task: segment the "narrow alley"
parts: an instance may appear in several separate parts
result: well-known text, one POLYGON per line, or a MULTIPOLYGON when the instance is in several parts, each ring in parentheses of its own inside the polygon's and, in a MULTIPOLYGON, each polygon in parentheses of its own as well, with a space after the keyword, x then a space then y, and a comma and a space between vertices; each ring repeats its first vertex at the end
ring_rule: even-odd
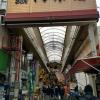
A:
POLYGON ((100 0, 0 0, 0 100, 100 100, 100 25, 99 18, 100 4, 100 0))

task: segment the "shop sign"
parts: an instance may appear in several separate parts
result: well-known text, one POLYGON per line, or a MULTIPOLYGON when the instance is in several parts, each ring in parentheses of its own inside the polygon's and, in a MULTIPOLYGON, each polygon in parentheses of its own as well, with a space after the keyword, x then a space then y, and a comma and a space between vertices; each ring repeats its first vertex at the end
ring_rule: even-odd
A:
POLYGON ((32 60, 33 59, 33 55, 34 54, 31 53, 27 54, 27 58, 28 60, 32 60))
MULTIPOLYGON (((16 0, 20 3, 16 5, 15 0, 8 0, 7 11, 4 18, 8 25, 12 24, 10 23, 14 23, 14 25, 18 25, 17 22, 20 22, 22 26, 29 26, 29 23, 27 22, 30 22, 30 25, 43 25, 50 24, 50 25, 54 24, 59 25, 71 22, 74 24, 79 22, 79 24, 81 24, 86 21, 91 20, 97 20, 98 18, 98 14, 96 4, 96 0, 45 0, 45 2, 42 0, 28 0, 28 2, 25 0, 16 0), (25 3, 26 2, 28 3, 25 3)), ((29 33, 28 36, 30 36, 30 39, 33 39, 31 35, 29 33)), ((31 59, 29 54, 29 60, 31 59)))
POLYGON ((22 90, 22 94, 28 94, 28 90, 22 90))
POLYGON ((27 72, 23 70, 21 70, 21 78, 26 79, 27 79, 27 72))
MULTIPOLYGON (((13 2, 13 0, 8 0, 7 13, 16 13, 20 14, 21 12, 26 14, 25 16, 26 18, 27 14, 31 13, 33 15, 32 13, 35 13, 34 17, 37 17, 38 14, 35 12, 39 12, 39 17, 44 17, 42 16, 44 13, 45 12, 50 12, 51 15, 51 12, 56 12, 55 15, 57 12, 62 11, 62 15, 64 11, 65 15, 70 14, 65 11, 73 11, 77 10, 75 11, 81 10, 96 9, 96 1, 94 0, 89 1, 91 0, 45 0, 46 1, 45 3, 43 2, 44 0, 35 0, 37 2, 34 2, 34 0, 29 0, 28 2, 26 1, 28 0, 15 0, 18 2, 24 5, 15 4, 17 3, 13 2), (85 5, 82 4, 83 1, 85 5), (25 4, 26 2, 27 2, 27 4, 25 4), (43 11, 43 14, 40 13, 42 13, 43 11), (77 2, 78 1, 80 2, 77 2), (60 2, 62 3, 59 3, 60 2)), ((46 16, 48 17, 48 13, 46 16)), ((54 16, 54 13, 52 13, 53 14, 54 16)), ((29 18, 29 15, 28 16, 29 18)))
MULTIPOLYGON (((26 0, 16 0, 16 2, 14 3, 19 4, 27 4, 29 2, 26 0)), ((64 2, 64 0, 52 0, 55 2, 64 2)), ((33 0, 33 2, 34 2, 36 3, 41 1, 37 0, 33 0)), ((45 2, 50 0, 40 0, 45 3, 47 3, 45 2)), ((76 1, 87 1, 85 0, 73 0, 76 1)))
POLYGON ((13 97, 14 93, 15 92, 10 92, 10 96, 11 94, 13 97))
POLYGON ((19 91, 19 89, 14 89, 14 97, 18 97, 19 91))

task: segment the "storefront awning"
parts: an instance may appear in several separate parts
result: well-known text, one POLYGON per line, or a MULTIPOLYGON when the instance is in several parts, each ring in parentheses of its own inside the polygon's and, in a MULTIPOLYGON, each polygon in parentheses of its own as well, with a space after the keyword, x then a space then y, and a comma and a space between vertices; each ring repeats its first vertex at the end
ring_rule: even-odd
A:
POLYGON ((95 67, 100 65, 100 56, 96 56, 96 57, 87 58, 83 59, 80 59, 76 60, 72 67, 68 72, 67 75, 71 75, 75 73, 81 72, 85 72, 85 71, 93 69, 99 72, 100 74, 100 70, 95 67))

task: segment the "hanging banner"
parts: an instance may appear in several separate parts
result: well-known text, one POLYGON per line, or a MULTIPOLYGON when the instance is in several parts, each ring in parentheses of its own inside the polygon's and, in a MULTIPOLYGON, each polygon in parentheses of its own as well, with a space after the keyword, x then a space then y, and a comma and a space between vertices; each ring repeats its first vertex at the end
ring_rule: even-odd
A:
POLYGON ((52 22, 53 22, 53 21, 58 23, 59 21, 63 22, 74 21, 72 20, 77 21, 77 20, 80 21, 93 20, 97 20, 98 18, 98 14, 96 6, 96 0, 8 0, 7 10, 5 18, 5 20, 7 23, 15 21, 14 22, 13 24, 17 21, 21 22, 25 21, 23 22, 31 23, 32 20, 33 22, 32 21, 33 25, 35 23, 40 23, 40 21, 42 21, 41 23, 48 23, 44 21, 52 22))

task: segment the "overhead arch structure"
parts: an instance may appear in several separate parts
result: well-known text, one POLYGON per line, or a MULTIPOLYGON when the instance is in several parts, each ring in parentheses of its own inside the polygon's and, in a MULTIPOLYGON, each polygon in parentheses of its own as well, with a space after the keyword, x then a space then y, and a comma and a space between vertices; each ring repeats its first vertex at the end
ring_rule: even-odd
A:
POLYGON ((49 60, 49 62, 56 62, 60 63, 62 55, 64 45, 64 41, 66 30, 66 26, 59 26, 55 27, 42 27, 38 28, 40 29, 40 31, 43 41, 47 56, 49 60))

